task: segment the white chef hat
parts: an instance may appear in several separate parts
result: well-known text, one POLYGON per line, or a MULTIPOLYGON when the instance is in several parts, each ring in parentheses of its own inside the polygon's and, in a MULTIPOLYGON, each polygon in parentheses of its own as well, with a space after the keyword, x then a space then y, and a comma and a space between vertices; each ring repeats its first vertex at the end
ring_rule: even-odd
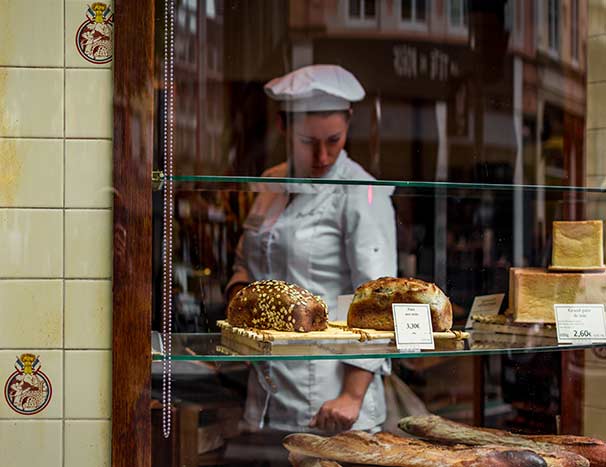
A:
POLYGON ((364 98, 365 92, 362 86, 352 73, 337 65, 311 65, 296 70, 281 77, 276 78, 268 82, 264 87, 266 94, 271 98, 280 102, 281 110, 289 112, 312 112, 348 110, 352 102, 359 101, 364 98))

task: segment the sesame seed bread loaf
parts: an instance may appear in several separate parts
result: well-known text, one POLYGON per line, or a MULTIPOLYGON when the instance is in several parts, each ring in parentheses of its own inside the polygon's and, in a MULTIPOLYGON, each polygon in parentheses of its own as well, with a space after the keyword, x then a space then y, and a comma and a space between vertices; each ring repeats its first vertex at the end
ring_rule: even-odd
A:
POLYGON ((437 332, 449 330, 452 325, 452 306, 445 294, 436 285, 412 278, 401 278, 384 277, 369 281, 359 286, 356 290, 351 304, 349 308, 347 322, 349 327, 383 330, 394 330, 392 303, 405 303, 426 304, 430 306, 433 331, 437 332))
POLYGON ((227 320, 232 326, 283 331, 295 331, 299 332, 320 331, 327 328, 328 316, 328 309, 326 303, 319 297, 296 285, 277 280, 264 280, 254 282, 240 290, 231 301, 227 309, 227 320))

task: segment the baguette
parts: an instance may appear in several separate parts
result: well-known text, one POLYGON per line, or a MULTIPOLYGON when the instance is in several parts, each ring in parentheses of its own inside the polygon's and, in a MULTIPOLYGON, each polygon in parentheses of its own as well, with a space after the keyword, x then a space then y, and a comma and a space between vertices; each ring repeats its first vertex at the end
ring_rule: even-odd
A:
POLYGON ((426 440, 437 442, 478 446, 497 444, 503 446, 530 450, 544 456, 553 456, 565 458, 571 462, 569 465, 582 465, 601 466, 605 464, 585 458, 585 453, 592 453, 595 460, 597 456, 590 449, 603 449, 600 453, 602 460, 604 456, 604 444, 596 439, 586 443, 576 442, 572 439, 577 437, 562 437, 569 439, 558 443, 550 442, 555 437, 527 436, 518 436, 506 431, 486 428, 479 428, 459 423, 434 415, 412 416, 403 418, 398 425, 403 431, 426 440))
POLYGON ((561 458, 548 456, 548 460, 529 450, 496 446, 484 447, 451 446, 447 447, 434 445, 420 440, 400 437, 387 433, 373 435, 360 431, 350 431, 327 438, 312 434, 290 434, 283 440, 283 444, 292 454, 333 460, 339 463, 402 467, 548 467, 568 467, 574 465, 561 458))

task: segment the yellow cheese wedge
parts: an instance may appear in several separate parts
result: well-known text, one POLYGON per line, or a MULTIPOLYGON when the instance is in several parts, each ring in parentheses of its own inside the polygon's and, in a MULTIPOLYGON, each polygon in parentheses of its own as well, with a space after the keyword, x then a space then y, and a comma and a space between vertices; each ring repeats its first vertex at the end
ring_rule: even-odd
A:
POLYGON ((553 224, 553 235, 552 266, 564 268, 576 268, 580 269, 587 268, 602 267, 604 262, 603 241, 603 223, 600 219, 590 221, 555 221, 553 224))
POLYGON ((555 323, 553 304, 606 304, 606 273, 554 273, 538 268, 510 268, 510 312, 513 312, 514 321, 518 323, 555 323))

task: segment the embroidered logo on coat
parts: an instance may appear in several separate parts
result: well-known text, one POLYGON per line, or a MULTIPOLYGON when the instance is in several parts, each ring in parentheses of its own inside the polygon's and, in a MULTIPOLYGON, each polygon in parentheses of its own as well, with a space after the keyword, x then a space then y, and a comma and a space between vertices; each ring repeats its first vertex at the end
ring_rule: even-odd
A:
POLYGON ((11 409, 20 414, 25 415, 32 415, 40 412, 48 406, 52 397, 52 387, 49 378, 42 372, 39 357, 33 354, 26 353, 18 357, 15 365, 16 371, 12 373, 6 382, 4 389, 5 398, 11 409))
POLYGON ((113 12, 107 4, 99 2, 95 2, 88 7, 86 13, 86 20, 79 27, 76 34, 76 46, 81 56, 86 60, 92 63, 99 64, 105 64, 112 60, 113 13, 113 12))

